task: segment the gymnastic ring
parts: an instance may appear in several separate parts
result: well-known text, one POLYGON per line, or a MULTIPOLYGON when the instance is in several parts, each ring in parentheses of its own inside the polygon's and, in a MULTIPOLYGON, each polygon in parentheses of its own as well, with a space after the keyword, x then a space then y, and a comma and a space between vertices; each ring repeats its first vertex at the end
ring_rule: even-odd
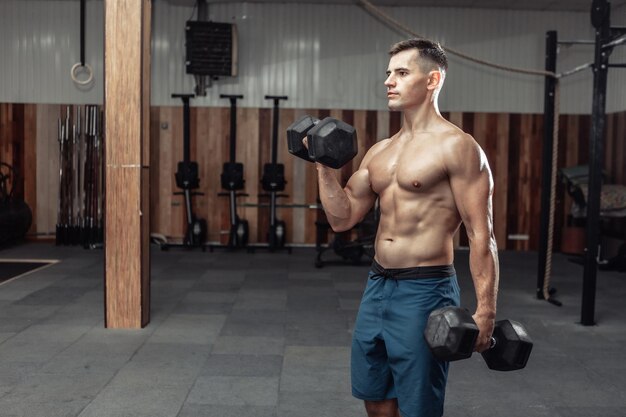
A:
POLYGON ((88 64, 83 64, 79 62, 79 63, 74 64, 71 69, 71 77, 74 82, 75 83, 81 85, 86 85, 92 82, 93 80, 93 72, 92 67, 88 64), (79 80, 76 76, 76 72, 78 68, 82 68, 81 67, 86 69, 87 74, 88 72, 88 77, 87 79, 83 81, 79 80))

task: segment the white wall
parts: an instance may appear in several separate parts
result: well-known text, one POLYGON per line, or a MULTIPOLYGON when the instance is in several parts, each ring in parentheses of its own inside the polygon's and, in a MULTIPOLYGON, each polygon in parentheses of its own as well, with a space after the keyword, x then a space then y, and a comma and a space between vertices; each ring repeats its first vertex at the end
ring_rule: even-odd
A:
MULTIPOLYGON (((626 68, 613 68, 609 70, 607 96, 607 111, 613 112, 622 111, 626 111, 626 68)), ((626 27, 626 4, 614 9, 611 16, 611 26, 617 26, 626 27)), ((610 57, 610 63, 626 63, 626 43, 615 48, 610 57)))
MULTIPOLYGON (((220 93, 236 93, 246 95, 239 105, 247 107, 270 106, 262 97, 266 94, 283 94, 291 96, 285 107, 315 108, 386 109, 384 82, 389 45, 407 36, 391 30, 356 5, 275 4, 241 3, 210 3, 209 13, 211 20, 236 23, 239 34, 239 77, 222 78, 209 89, 207 97, 194 100, 193 105, 226 106, 227 102, 218 98, 220 93)), ((102 103, 103 29, 101 0, 88 0, 87 7, 86 61, 94 67, 96 82, 90 89, 80 89, 73 84, 69 75, 70 67, 79 60, 79 0, 1 0, 0 6, 0 102, 81 103, 102 103)), ((540 69, 544 66, 545 31, 553 29, 558 30, 560 39, 593 39, 593 34, 588 13, 490 10, 439 8, 385 8, 387 12, 420 34, 440 41, 444 44, 480 58, 511 66, 540 69)), ((505 72, 481 66, 450 56, 451 65, 440 103, 442 111, 471 111, 539 113, 543 111, 543 78, 505 72)), ((169 97, 172 92, 193 92, 194 79, 184 73, 184 22, 192 15, 192 8, 173 5, 165 0, 155 0, 153 6, 153 48, 152 101, 154 105, 180 104, 169 97)), ((566 113, 590 113, 591 107, 592 73, 588 70, 562 81, 561 112, 566 113)), ((608 112, 626 110, 624 95, 626 73, 616 68, 609 75, 608 112)), ((560 71, 593 59, 593 46, 561 48, 558 67, 560 71)), ((614 22, 626 21, 626 9, 616 10, 614 22)))

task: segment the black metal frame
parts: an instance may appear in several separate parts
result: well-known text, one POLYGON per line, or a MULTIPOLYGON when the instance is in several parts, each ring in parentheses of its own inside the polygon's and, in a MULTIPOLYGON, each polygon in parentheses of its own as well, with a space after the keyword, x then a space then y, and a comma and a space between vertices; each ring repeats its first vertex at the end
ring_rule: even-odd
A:
MULTIPOLYGON (((593 0, 590 14, 592 25, 595 29, 595 45, 593 69, 594 74, 590 142, 589 178, 587 202, 586 231, 586 246, 584 261, 581 315, 581 324, 586 326, 595 325, 595 304, 598 261, 598 247, 600 243, 600 196, 602 184, 602 170, 604 154, 604 141, 606 117, 606 100, 608 71, 610 67, 619 68, 626 67, 626 63, 610 64, 609 58, 614 46, 609 44, 626 33, 626 27, 610 27, 610 3, 605 0, 593 0)), ((546 166, 546 148, 543 159, 542 200, 542 214, 540 236, 538 287, 537 298, 544 298, 539 289, 543 286, 545 269, 545 253, 547 245, 547 220, 548 212, 545 208, 545 197, 546 179, 551 169, 546 166)), ((550 88, 551 84, 546 76, 545 104, 545 125, 552 124, 554 90, 550 88)), ((544 131, 544 145, 551 150, 552 134, 547 127, 544 131)), ((547 44, 546 70, 548 67, 548 55, 554 48, 552 44, 547 44)), ((556 32, 554 32, 554 40, 556 43, 556 32)))
MULTIPOLYGON (((224 196, 229 198, 229 210, 230 226, 228 243, 226 245, 216 244, 209 245, 211 253, 216 248, 223 248, 231 250, 244 248, 248 248, 247 240, 248 236, 241 242, 237 232, 241 226, 249 233, 246 220, 239 218, 236 208, 236 201, 237 197, 244 197, 249 195, 245 193, 237 193, 237 190, 243 189, 244 180, 239 184, 232 183, 228 187, 224 187, 224 181, 222 181, 223 187, 227 191, 218 193, 218 196, 224 196)), ((241 170, 241 175, 243 176, 243 164, 238 164, 236 160, 237 120, 236 122, 237 110, 237 100, 243 98, 243 95, 229 95, 221 94, 220 98, 228 99, 230 102, 230 134, 229 141, 230 147, 229 158, 229 162, 224 164, 224 170, 222 173, 222 178, 226 173, 226 166, 231 166, 238 165, 241 170)))
MULTIPOLYGON (((264 190, 268 194, 260 194, 259 197, 269 197, 269 220, 268 241, 267 245, 254 245, 251 249, 267 249, 272 252, 278 250, 286 250, 291 254, 292 248, 277 241, 276 236, 276 231, 279 223, 283 223, 277 219, 277 199, 283 197, 288 197, 288 194, 279 194, 278 191, 284 190, 285 181, 280 184, 265 184, 264 177, 261 181, 264 190)), ((270 163, 264 166, 264 176, 268 174, 265 170, 269 168, 271 174, 275 176, 279 170, 283 170, 285 167, 277 162, 278 156, 278 138, 279 116, 279 104, 281 100, 288 100, 288 96, 281 96, 265 95, 265 100, 273 100, 273 113, 270 163)))
POLYGON ((166 250, 172 247, 177 247, 191 249, 195 247, 199 247, 204 251, 207 245, 205 241, 207 232, 206 227, 206 220, 197 217, 193 211, 192 197, 204 195, 203 192, 191 191, 199 187, 199 180, 197 176, 197 162, 191 161, 190 150, 190 99, 196 96, 193 94, 172 94, 171 98, 181 98, 183 105, 183 161, 179 162, 176 174, 175 173, 177 186, 183 190, 182 192, 175 192, 174 195, 183 195, 184 201, 187 225, 184 238, 182 243, 159 242, 161 250, 166 250), (200 228, 197 239, 194 232, 194 228, 200 228))

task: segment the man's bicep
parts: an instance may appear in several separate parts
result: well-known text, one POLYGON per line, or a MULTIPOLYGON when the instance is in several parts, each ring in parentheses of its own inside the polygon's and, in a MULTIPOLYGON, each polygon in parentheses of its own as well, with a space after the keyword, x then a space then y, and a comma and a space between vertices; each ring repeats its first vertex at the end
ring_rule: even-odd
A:
POLYGON ((369 177, 369 173, 367 169, 361 168, 352 175, 345 188, 346 193, 351 203, 352 214, 351 217, 355 219, 357 222, 361 220, 373 206, 376 196, 372 189, 369 177))

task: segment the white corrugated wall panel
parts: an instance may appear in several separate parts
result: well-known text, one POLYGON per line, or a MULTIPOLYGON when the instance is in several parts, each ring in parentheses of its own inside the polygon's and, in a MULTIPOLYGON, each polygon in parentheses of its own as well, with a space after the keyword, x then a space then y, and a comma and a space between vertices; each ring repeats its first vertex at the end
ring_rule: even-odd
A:
MULTIPOLYGON (((607 107, 607 112, 619 112, 626 111, 626 68, 613 68, 609 70, 608 82, 607 107)), ((610 23, 614 26, 626 27, 626 6, 622 6, 613 10, 610 23)), ((610 63, 618 63, 622 64, 626 63, 626 42, 614 49, 610 57, 610 63)))
MULTIPOLYGON (((354 5, 259 3, 209 3, 210 18, 215 21, 236 23, 239 34, 239 77, 217 80, 204 97, 194 100, 193 105, 225 106, 227 101, 219 99, 219 94, 245 94, 240 106, 250 107, 269 106, 264 94, 283 94, 291 97, 284 106, 302 108, 386 109, 384 75, 388 61, 387 50, 391 44, 405 36, 385 26, 362 9, 354 5)), ((102 102, 103 25, 101 0, 88 0, 87 5, 88 33, 86 43, 86 61, 94 67, 96 82, 86 92, 73 85, 68 72, 79 57, 79 0, 1 0, 0 5, 0 102, 97 103, 102 102)), ((593 39, 593 34, 588 13, 403 7, 382 9, 416 32, 474 56, 506 65, 542 69, 544 65, 545 31, 552 29, 558 30, 560 39, 593 39)), ((450 56, 451 66, 440 101, 442 111, 539 112, 543 111, 543 78, 503 72, 450 56)), ((180 105, 179 100, 170 99, 172 93, 193 92, 194 78, 184 73, 184 23, 192 14, 192 7, 178 6, 164 0, 154 0, 153 13, 152 99, 153 105, 180 105)), ((561 111, 565 113, 589 113, 591 108, 592 71, 588 70, 562 81, 561 111)), ((624 99, 626 74, 617 68, 609 74, 608 111, 626 110, 624 99)), ((561 71, 593 59, 593 46, 561 47, 558 67, 561 71)), ((618 17, 626 14, 623 7, 612 21, 619 23, 618 17)))
POLYGON ((70 77, 70 69, 80 59, 80 5, 78 0, 63 1, 1 0, 0 5, 0 92, 0 101, 8 102, 55 103, 97 103, 102 101, 103 57, 103 36, 102 1, 87 0, 86 13, 86 21, 85 60, 94 70, 95 83, 87 88, 76 87, 70 77))
MULTIPOLYGON (((209 6, 212 20, 237 23, 240 36, 240 75, 234 84, 228 79, 221 79, 198 104, 216 105, 220 93, 242 93, 246 96, 242 106, 263 106, 263 94, 288 94, 291 98, 287 105, 300 108, 315 107, 367 109, 382 109, 386 107, 384 82, 388 47, 404 36, 383 25, 359 7, 342 5, 284 4, 217 4, 209 6)), ((424 36, 431 37, 471 55, 505 65, 541 69, 544 65, 545 31, 556 28, 562 37, 589 37, 592 32, 587 13, 572 13, 438 8, 387 8, 383 10, 424 36)), ((442 111, 486 111, 541 112, 543 105, 543 78, 504 72, 486 67, 451 56, 451 67, 440 101, 442 111)), ((563 80, 563 112, 586 114, 590 100, 591 78, 589 73, 563 80)), ((579 63, 581 52, 569 52, 561 54, 559 66, 564 69, 579 63)), ((169 45, 180 49, 174 56, 182 54, 183 43, 169 45)), ((156 13, 172 9, 180 8, 167 5, 156 13)))

